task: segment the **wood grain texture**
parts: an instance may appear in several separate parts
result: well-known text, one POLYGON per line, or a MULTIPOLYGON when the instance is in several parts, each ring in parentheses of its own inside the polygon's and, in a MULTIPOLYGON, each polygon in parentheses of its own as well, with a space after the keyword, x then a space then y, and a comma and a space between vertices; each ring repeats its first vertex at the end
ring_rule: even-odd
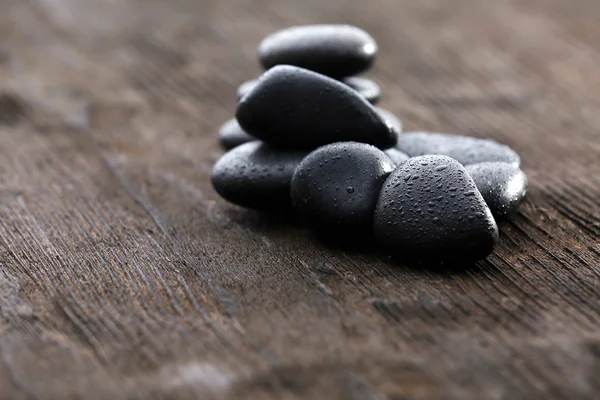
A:
POLYGON ((328 0, 0 0, 0 399, 489 399, 597 399, 600 395, 600 119, 600 23, 600 3, 593 0, 328 0), (254 51, 264 35, 288 25, 327 22, 355 23, 371 32, 380 45, 380 56, 370 76, 385 89, 382 105, 401 116, 407 129, 443 131, 493 138, 518 150, 531 187, 519 215, 502 225, 501 243, 489 259, 462 273, 442 273, 399 266, 373 249, 344 249, 326 243, 288 218, 262 215, 226 204, 210 187, 211 164, 220 156, 215 130, 233 114, 237 85, 260 74, 254 51))

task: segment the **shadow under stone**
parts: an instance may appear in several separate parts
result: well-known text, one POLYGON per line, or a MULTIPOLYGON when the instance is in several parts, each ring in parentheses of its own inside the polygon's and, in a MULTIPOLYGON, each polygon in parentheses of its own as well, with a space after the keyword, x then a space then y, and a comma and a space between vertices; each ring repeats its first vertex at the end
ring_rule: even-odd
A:
POLYGON ((307 238, 307 245, 313 244, 332 252, 343 252, 349 255, 359 255, 365 257, 372 257, 394 268, 407 268, 415 272, 425 272, 439 276, 454 276, 467 274, 469 271, 478 270, 480 266, 477 261, 450 261, 437 257, 404 257, 397 251, 392 251, 376 243, 372 234, 368 233, 361 233, 355 230, 342 231, 342 230, 312 229, 299 218, 289 209, 274 211, 260 211, 235 207, 231 207, 224 212, 231 221, 253 232, 268 235, 288 235, 301 236, 307 238))
POLYGON ((283 209, 275 211, 263 211, 243 208, 235 206, 226 209, 224 213, 231 221, 251 230, 264 232, 283 231, 288 231, 292 229, 297 229, 303 226, 290 209, 283 209))

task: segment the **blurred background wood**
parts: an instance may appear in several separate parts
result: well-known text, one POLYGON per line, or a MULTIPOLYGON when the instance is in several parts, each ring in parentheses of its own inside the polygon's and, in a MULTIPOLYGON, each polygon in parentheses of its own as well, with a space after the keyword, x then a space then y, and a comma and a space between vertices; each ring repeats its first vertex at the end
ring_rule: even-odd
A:
POLYGON ((330 0, 0 0, 0 399, 207 399, 597 399, 600 395, 600 138, 600 2, 592 0, 330 0), (501 241, 494 256, 459 275, 397 266, 371 249, 343 249, 326 243, 283 217, 268 217, 228 205, 215 194, 209 182, 210 167, 221 154, 215 132, 234 112, 236 86, 260 73, 254 50, 264 36, 287 25, 328 22, 353 23, 370 31, 380 44, 380 58, 369 75, 384 88, 383 106, 401 116, 407 129, 444 131, 497 139, 520 152, 531 189, 519 215, 502 226, 501 241))

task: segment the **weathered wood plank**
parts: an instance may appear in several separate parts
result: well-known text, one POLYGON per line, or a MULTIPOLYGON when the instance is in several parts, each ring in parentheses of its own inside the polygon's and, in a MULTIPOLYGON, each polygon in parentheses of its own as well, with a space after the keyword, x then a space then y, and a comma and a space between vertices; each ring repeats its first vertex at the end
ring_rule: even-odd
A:
POLYGON ((471 399, 596 398, 600 392, 600 267, 600 173, 598 47, 600 4, 593 1, 527 0, 327 1, 124 0, 1 0, 0 27, 0 303, 0 399, 121 398, 214 398, 471 399), (259 74, 254 52, 263 35, 291 24, 333 22, 355 23, 372 32, 381 46, 381 56, 371 75, 385 90, 383 106, 401 115, 407 128, 458 132, 497 139, 519 150, 530 181, 530 193, 518 216, 502 225, 501 243, 493 256, 462 273, 440 273, 395 265, 375 248, 347 249, 328 244, 286 217, 269 217, 227 205, 209 186, 210 168, 220 154, 214 131, 233 113, 236 85, 259 74))

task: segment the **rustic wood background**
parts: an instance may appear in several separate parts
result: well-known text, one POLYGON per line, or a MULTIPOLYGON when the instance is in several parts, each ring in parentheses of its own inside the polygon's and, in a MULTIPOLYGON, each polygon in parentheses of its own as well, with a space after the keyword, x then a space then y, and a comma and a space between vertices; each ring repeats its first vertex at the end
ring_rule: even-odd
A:
POLYGON ((392 399, 599 399, 600 382, 600 3, 596 0, 119 0, 0 0, 0 399, 392 399), (462 273, 443 273, 398 266, 371 249, 343 249, 318 240, 310 231, 282 217, 268 217, 229 205, 218 197, 209 183, 210 168, 221 153, 215 136, 219 125, 233 115, 237 85, 260 74, 254 50, 264 36, 290 24, 349 22, 369 30, 380 44, 380 58, 369 75, 385 89, 382 105, 402 117, 407 129, 437 130, 494 138, 518 150, 530 182, 530 191, 519 215, 503 225, 500 243, 493 257, 462 273))

